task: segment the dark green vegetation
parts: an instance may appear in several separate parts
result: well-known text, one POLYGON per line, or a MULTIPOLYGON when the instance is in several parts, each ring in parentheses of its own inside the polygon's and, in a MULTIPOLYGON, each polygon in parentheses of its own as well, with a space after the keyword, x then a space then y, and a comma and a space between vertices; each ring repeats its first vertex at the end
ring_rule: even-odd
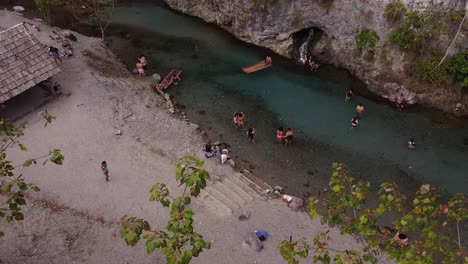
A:
MULTIPOLYGON (((64 158, 59 149, 55 149, 36 157, 25 160, 22 164, 14 164, 7 158, 7 152, 16 147, 21 151, 28 151, 28 148, 20 142, 20 138, 23 136, 23 132, 26 127, 25 125, 18 126, 4 119, 0 119, 0 195, 5 198, 0 204, 0 218, 4 219, 9 223, 15 220, 20 221, 24 219, 24 215, 21 211, 22 206, 26 205, 26 195, 28 191, 32 190, 36 192, 40 191, 39 186, 25 182, 24 174, 16 174, 15 169, 23 167, 29 167, 35 165, 40 161, 44 166, 48 160, 55 164, 62 165, 64 158)), ((41 112, 41 116, 45 121, 44 127, 53 121, 54 117, 45 112, 41 112)), ((0 230, 0 237, 5 234, 0 230)))
POLYGON ((447 69, 449 73, 451 73, 456 79, 462 87, 468 88, 468 50, 463 52, 455 55, 451 57, 448 61, 447 69))
POLYGON ((356 38, 356 44, 358 51, 359 56, 364 55, 364 58, 368 60, 372 60, 373 59, 375 55, 375 51, 377 43, 380 39, 376 32, 372 30, 365 29, 358 34, 356 38))
POLYGON ((191 202, 191 197, 197 197, 202 189, 206 186, 206 181, 210 178, 209 174, 205 170, 201 169, 204 163, 191 156, 186 156, 180 160, 176 167, 176 179, 184 189, 182 195, 178 197, 172 197, 166 185, 162 183, 158 183, 152 187, 150 191, 151 195, 149 200, 158 202, 164 207, 170 207, 170 217, 167 223, 166 230, 152 229, 146 220, 127 216, 122 217, 122 225, 121 236, 129 246, 135 246, 140 239, 144 239, 148 254, 154 253, 155 249, 159 248, 163 249, 168 264, 185 264, 190 262, 193 257, 197 257, 203 250, 210 248, 210 243, 204 241, 203 236, 193 231, 193 220, 194 212, 187 208, 191 202), (188 196, 185 191, 190 191, 188 196))
POLYGON ((344 250, 334 248, 327 231, 320 232, 312 239, 303 238, 295 241, 291 239, 282 241, 279 246, 283 258, 290 264, 297 264, 299 259, 304 259, 312 256, 314 263, 349 263, 353 264, 372 263, 378 263, 382 253, 399 263, 440 263, 449 264, 467 262, 468 258, 462 256, 463 246, 460 237, 461 228, 468 218, 467 197, 463 194, 457 194, 447 200, 442 199, 438 189, 429 185, 422 185, 413 198, 409 199, 399 191, 395 183, 389 182, 381 184, 378 193, 378 205, 371 207, 367 204, 367 196, 371 182, 356 179, 350 176, 344 164, 335 163, 329 183, 330 191, 322 201, 315 197, 310 197, 308 210, 311 218, 316 218, 320 212, 322 223, 338 227, 342 234, 351 234, 361 239, 363 250, 348 248, 344 250), (404 234, 409 234, 409 240, 405 243, 397 244, 393 228, 404 234), (395 216, 392 222, 389 215, 395 216), (390 229, 380 228, 389 225, 390 229))
POLYGON ((406 12, 406 9, 404 3, 399 0, 396 1, 387 5, 385 11, 385 15, 388 20, 392 22, 394 22, 398 20, 403 17, 403 16, 406 12))

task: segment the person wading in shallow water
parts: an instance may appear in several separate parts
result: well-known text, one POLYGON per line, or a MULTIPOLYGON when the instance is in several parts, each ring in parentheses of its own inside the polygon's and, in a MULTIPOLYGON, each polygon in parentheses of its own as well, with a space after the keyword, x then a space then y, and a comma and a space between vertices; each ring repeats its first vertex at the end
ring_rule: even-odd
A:
POLYGON ((362 118, 363 113, 364 111, 364 107, 362 103, 359 103, 356 107, 356 112, 359 117, 362 118))
POLYGON ((412 140, 411 138, 409 142, 408 140, 408 148, 410 149, 414 149, 416 148, 416 144, 415 139, 412 138, 412 140))
POLYGON ((279 127, 276 131, 276 137, 277 143, 282 143, 282 141, 284 137, 283 127, 279 127))
POLYGON ((349 99, 350 101, 353 95, 353 91, 354 90, 350 89, 346 92, 345 98, 345 102, 349 101, 349 99))
POLYGON ((292 129, 290 128, 288 128, 285 136, 285 141, 286 145, 291 145, 293 141, 293 134, 294 134, 292 129))
POLYGON ((402 111, 404 107, 405 103, 405 99, 403 94, 401 94, 395 98, 395 100, 396 106, 399 111, 402 111))
POLYGON ((147 68, 147 63, 146 59, 144 55, 140 55, 138 58, 138 62, 142 65, 142 67, 146 72, 147 68))
POLYGON ((351 120, 351 124, 352 128, 356 128, 358 126, 359 122, 359 118, 360 117, 356 116, 351 120))
POLYGON ((250 143, 254 143, 255 139, 254 141, 255 130, 253 128, 249 128, 247 132, 247 135, 250 143))
POLYGON ((244 128, 244 118, 245 116, 243 112, 239 112, 241 113, 238 113, 237 120, 237 125, 242 128, 244 128))
POLYGON ((109 173, 106 161, 102 161, 101 166, 101 170, 102 168, 103 173, 105 176, 106 181, 109 181, 109 173))

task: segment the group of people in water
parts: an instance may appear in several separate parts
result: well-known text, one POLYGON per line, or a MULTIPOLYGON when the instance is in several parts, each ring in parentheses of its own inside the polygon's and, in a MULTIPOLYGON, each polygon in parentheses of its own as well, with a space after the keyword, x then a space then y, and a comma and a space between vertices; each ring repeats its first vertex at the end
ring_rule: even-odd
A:
MULTIPOLYGON (((351 120, 351 128, 355 128, 359 125, 359 121, 362 117, 365 109, 362 103, 359 103, 356 107, 355 112, 356 110, 356 115, 351 120)), ((399 96, 396 96, 395 100, 395 104, 398 110, 398 111, 402 111, 404 108, 406 103, 405 100, 404 94, 400 94, 399 96)), ((346 92, 345 97, 345 102, 346 102, 350 101, 354 94, 354 93, 353 89, 350 89, 346 92)), ((410 149, 414 149, 416 148, 416 144, 415 139, 411 138, 408 142, 408 148, 410 149)))
MULTIPOLYGON (((290 128, 289 127, 285 133, 283 127, 279 127, 276 131, 276 139, 278 143, 283 143, 283 139, 286 145, 291 145, 293 141, 293 137, 294 131, 290 128)), ((234 123, 237 127, 244 128, 245 124, 244 120, 245 116, 246 115, 242 112, 235 112, 234 115, 233 119, 234 123)), ((247 136, 250 143, 254 143, 255 141, 255 129, 251 127, 250 126, 247 130, 247 136)))

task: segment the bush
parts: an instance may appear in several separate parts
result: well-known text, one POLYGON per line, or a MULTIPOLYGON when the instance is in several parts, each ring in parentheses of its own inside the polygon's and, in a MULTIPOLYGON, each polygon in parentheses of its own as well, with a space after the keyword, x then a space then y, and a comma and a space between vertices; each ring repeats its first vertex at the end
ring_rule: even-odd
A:
POLYGON ((427 82, 431 84, 443 84, 448 82, 447 74, 447 68, 446 64, 441 64, 443 65, 438 66, 441 57, 438 54, 424 60, 419 60, 413 63, 412 68, 412 72, 417 79, 427 82))
POLYGON ((447 70, 459 81, 461 86, 467 88, 468 88, 468 50, 463 52, 455 55, 451 57, 448 61, 447 70))
POLYGON ((422 47, 423 41, 429 37, 423 29, 426 24, 425 18, 416 11, 406 14, 405 20, 402 25, 392 30, 389 35, 389 41, 394 44, 397 44, 401 49, 405 51, 412 50, 416 50, 422 47))
POLYGON ((374 58, 375 50, 378 40, 380 39, 376 32, 372 30, 366 29, 365 29, 358 34, 356 38, 356 45, 360 55, 364 51, 365 51, 365 55, 364 53, 365 58, 370 60, 374 58))
POLYGON ((385 11, 385 15, 388 20, 393 22, 401 18, 406 12, 406 8, 404 4, 404 3, 399 0, 398 1, 391 3, 389 3, 386 7, 385 11))

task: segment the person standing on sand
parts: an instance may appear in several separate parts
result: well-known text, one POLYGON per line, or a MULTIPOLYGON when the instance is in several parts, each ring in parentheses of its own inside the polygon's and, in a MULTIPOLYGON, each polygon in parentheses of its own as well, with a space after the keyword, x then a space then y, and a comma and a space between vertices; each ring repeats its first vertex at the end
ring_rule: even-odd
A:
POLYGON ((364 107, 362 103, 359 103, 356 107, 356 112, 359 117, 362 117, 364 111, 364 107))
POLYGON ((59 60, 61 64, 62 62, 62 61, 59 54, 59 50, 55 47, 51 46, 48 49, 48 50, 52 55, 54 59, 54 60, 58 65, 58 62, 59 60))
POLYGON ((292 129, 290 128, 288 128, 285 136, 285 141, 286 145, 291 145, 293 141, 293 134, 294 134, 292 129))
POLYGON ((108 170, 106 161, 102 161, 101 166, 101 170, 102 168, 103 173, 105 176, 106 181, 109 181, 109 172, 108 170))
POLYGON ((248 138, 250 143, 254 143, 254 138, 255 130, 253 128, 249 128, 247 132, 248 138))
POLYGON ((276 131, 276 137, 277 143, 282 143, 282 141, 284 137, 283 127, 279 127, 276 131))
POLYGON ((145 57, 143 54, 138 57, 138 61, 142 66, 145 71, 147 70, 147 62, 145 57))
POLYGON ((138 61, 136 65, 137 71, 139 76, 143 77, 145 74, 145 72, 142 64, 138 61))

